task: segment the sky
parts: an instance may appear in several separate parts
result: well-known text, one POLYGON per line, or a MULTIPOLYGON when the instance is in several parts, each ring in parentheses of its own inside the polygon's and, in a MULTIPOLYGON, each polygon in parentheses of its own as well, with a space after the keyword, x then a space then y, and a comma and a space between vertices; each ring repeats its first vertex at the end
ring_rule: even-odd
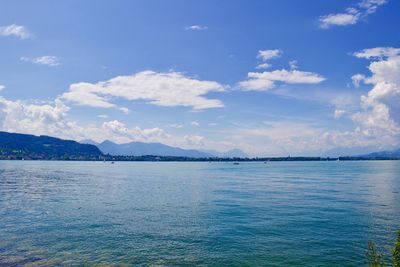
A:
POLYGON ((0 130, 4 131, 52 136, 80 141, 89 139, 99 142, 106 140, 122 143, 134 141, 157 142, 184 148, 224 151, 237 148, 252 156, 317 156, 355 155, 374 151, 400 148, 400 36, 398 28, 400 24, 400 1, 392 0, 283 0, 277 1, 213 0, 79 1, 34 1, 4 0, 0 5, 0 130))

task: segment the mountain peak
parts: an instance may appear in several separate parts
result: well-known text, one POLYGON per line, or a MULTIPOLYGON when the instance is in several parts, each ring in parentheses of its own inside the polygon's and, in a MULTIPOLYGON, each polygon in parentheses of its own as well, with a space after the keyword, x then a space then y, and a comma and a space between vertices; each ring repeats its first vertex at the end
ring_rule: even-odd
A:
POLYGON ((117 144, 111 141, 106 139, 107 140, 105 140, 98 144, 109 145, 113 144, 111 145, 117 145, 117 144))

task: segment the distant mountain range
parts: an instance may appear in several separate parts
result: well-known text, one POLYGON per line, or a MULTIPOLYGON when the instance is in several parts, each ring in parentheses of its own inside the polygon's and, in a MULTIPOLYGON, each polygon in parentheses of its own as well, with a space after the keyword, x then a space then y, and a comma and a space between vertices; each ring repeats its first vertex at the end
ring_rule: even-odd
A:
POLYGON ((400 158, 400 149, 396 149, 398 150, 389 151, 385 151, 375 152, 363 155, 361 155, 361 157, 368 158, 400 158))
POLYGON ((80 143, 87 143, 95 145, 105 154, 115 155, 134 156, 154 155, 161 156, 189 157, 194 158, 204 158, 213 157, 213 155, 211 154, 192 149, 184 149, 170 146, 159 143, 155 143, 133 142, 122 144, 117 144, 108 140, 104 141, 101 143, 97 143, 91 140, 85 140, 80 143))
POLYGON ((20 158, 29 159, 96 159, 102 155, 102 153, 96 146, 88 144, 83 144, 70 140, 64 140, 48 136, 37 136, 25 134, 12 133, 4 132, 0 132, 0 158, 5 159, 16 159, 20 158))
POLYGON ((123 144, 117 144, 111 141, 107 140, 101 143, 97 143, 92 140, 84 140, 80 143, 86 144, 90 144, 95 145, 105 154, 115 155, 134 156, 142 156, 149 155, 166 156, 183 157, 198 158, 221 157, 228 158, 239 157, 243 158, 248 157, 245 153, 238 149, 234 149, 223 153, 215 151, 203 151, 192 149, 184 149, 170 146, 160 143, 131 142, 123 144))
MULTIPOLYGON (((165 160, 178 160, 183 161, 192 159, 205 160, 239 160, 234 158, 241 158, 244 160, 249 157, 239 149, 231 150, 223 153, 215 151, 202 151, 191 149, 184 149, 170 146, 159 143, 132 142, 124 144, 117 144, 110 141, 106 141, 99 143, 89 140, 85 140, 80 143, 70 140, 65 140, 48 136, 38 136, 26 134, 10 133, 0 131, 0 159, 39 159, 78 160, 156 160, 161 157, 165 160)), ((376 152, 357 156, 344 157, 336 158, 343 160, 387 159, 400 159, 400 149, 397 150, 376 152)), ((251 159, 254 160, 332 160, 335 158, 313 157, 284 157, 282 158, 265 158, 251 159)))

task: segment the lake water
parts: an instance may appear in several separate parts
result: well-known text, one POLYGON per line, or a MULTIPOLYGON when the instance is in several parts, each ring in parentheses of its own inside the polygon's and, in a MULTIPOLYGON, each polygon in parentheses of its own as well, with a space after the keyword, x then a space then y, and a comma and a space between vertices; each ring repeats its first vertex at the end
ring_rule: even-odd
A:
POLYGON ((386 254, 395 241, 395 230, 400 228, 400 161, 324 162, 291 162, 243 163, 236 165, 229 163, 208 163, 118 162, 114 164, 99 162, 0 161, 0 266, 65 265, 172 266, 359 266, 364 264, 364 255, 368 240, 374 240, 386 254))

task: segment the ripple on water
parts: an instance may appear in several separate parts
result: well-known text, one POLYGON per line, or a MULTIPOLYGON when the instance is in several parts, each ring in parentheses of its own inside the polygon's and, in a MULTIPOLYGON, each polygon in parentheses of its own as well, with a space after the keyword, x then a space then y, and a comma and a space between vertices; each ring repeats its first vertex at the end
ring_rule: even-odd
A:
POLYGON ((245 163, 235 166, 229 163, 121 163, 111 166, 95 162, 18 162, 2 161, 0 167, 0 265, 15 266, 93 265, 98 266, 225 266, 358 266, 364 262, 364 251, 368 240, 375 240, 381 247, 388 248, 394 240, 393 230, 400 228, 400 162, 295 162, 245 163))

